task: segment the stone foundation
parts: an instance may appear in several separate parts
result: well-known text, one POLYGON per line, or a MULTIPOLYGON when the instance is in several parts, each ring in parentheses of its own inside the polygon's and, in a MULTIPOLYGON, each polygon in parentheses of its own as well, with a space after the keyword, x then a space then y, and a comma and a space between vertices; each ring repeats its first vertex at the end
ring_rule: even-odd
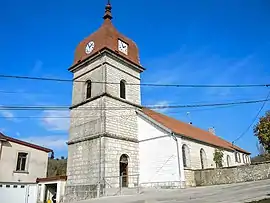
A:
MULTIPOLYGON (((76 185, 74 186, 66 186, 65 197, 64 201, 65 203, 69 203, 78 201, 90 199, 98 197, 97 191, 97 185, 76 185)), ((100 195, 102 195, 103 186, 101 184, 100 195)))
POLYGON ((165 189, 171 189, 182 188, 185 184, 184 182, 176 181, 169 181, 165 182, 157 182, 141 183, 140 186, 142 188, 148 188, 165 189))
POLYGON ((205 186, 212 185, 227 184, 244 182, 261 180, 266 179, 270 179, 270 162, 266 162, 264 163, 259 163, 250 165, 246 165, 234 167, 223 168, 217 169, 213 169, 195 170, 194 173, 195 180, 196 184, 196 186, 205 186))
POLYGON ((184 170, 185 178, 186 187, 192 187, 196 186, 195 178, 194 174, 194 170, 188 169, 186 169, 184 170))

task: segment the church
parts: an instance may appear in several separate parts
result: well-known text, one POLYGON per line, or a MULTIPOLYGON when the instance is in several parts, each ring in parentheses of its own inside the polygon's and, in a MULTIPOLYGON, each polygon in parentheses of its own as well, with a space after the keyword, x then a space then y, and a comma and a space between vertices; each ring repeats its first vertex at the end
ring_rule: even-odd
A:
POLYGON ((250 164, 250 153, 215 135, 214 131, 209 131, 198 128, 190 123, 185 123, 145 107, 141 106, 141 98, 140 83, 141 73, 147 70, 140 64, 139 53, 136 43, 119 32, 112 23, 112 7, 109 2, 105 8, 105 13, 103 17, 103 23, 98 30, 81 41, 75 51, 74 61, 69 70, 73 75, 73 87, 69 134, 66 195, 67 201, 80 200, 96 197, 107 189, 112 188, 156 187, 177 188, 183 188, 193 186, 192 170, 215 168, 216 164, 213 159, 216 148, 223 151, 222 167, 228 167, 246 164, 250 164))

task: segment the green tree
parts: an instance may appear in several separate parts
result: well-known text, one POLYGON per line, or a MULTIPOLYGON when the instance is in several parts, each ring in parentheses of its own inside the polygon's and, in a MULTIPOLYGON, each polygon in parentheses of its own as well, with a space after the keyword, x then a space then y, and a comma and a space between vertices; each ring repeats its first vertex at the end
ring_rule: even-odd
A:
POLYGON ((222 150, 216 149, 215 150, 213 160, 216 164, 216 167, 219 168, 223 167, 223 162, 222 164, 223 157, 224 155, 222 150))
POLYGON ((270 153, 270 111, 267 111, 265 115, 260 118, 258 123, 254 126, 253 131, 255 135, 258 139, 260 143, 266 151, 268 153, 270 153))

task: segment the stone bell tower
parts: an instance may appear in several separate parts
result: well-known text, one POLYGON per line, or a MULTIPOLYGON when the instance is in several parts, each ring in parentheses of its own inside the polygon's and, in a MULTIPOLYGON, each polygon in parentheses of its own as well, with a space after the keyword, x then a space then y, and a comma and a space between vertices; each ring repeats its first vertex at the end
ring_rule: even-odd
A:
POLYGON ((140 73, 145 69, 140 65, 138 49, 135 43, 117 31, 112 22, 111 5, 109 2, 105 8, 104 22, 98 30, 80 42, 76 49, 75 54, 74 63, 69 69, 73 74, 73 92, 71 110, 71 115, 68 148, 68 156, 66 197, 66 201, 81 200, 96 197, 99 184, 101 192, 106 186, 107 181, 111 187, 119 187, 119 182, 122 182, 122 187, 131 187, 137 184, 137 178, 132 174, 138 174, 139 161, 139 152, 137 118, 135 110, 141 107, 140 89, 140 85, 129 85, 132 84, 140 84, 140 73), (125 176, 120 180, 120 174, 125 176))

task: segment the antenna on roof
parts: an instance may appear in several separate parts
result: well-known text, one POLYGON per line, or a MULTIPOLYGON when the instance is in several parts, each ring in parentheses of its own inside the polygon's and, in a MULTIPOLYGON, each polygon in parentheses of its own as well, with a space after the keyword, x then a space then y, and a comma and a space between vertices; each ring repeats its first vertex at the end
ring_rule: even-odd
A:
POLYGON ((190 112, 188 112, 186 113, 189 121, 189 124, 192 125, 192 122, 190 116, 190 112))

